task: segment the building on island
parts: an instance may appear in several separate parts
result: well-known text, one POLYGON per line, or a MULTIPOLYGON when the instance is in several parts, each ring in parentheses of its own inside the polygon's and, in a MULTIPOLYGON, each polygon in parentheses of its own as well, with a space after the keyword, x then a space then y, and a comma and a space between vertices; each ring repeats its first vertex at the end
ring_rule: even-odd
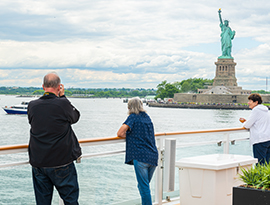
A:
POLYGON ((235 69, 236 63, 235 63, 233 58, 229 59, 224 59, 218 58, 218 62, 215 62, 216 68, 216 74, 214 79, 213 86, 208 86, 208 89, 198 89, 198 93, 205 94, 251 94, 251 90, 243 90, 242 87, 238 86, 237 84, 237 80, 235 76, 235 69))
MULTIPOLYGON (((216 66, 216 74, 214 80, 213 85, 208 87, 207 89, 198 89, 198 93, 176 93, 174 96, 174 101, 179 102, 208 103, 248 103, 248 97, 251 93, 251 90, 244 90, 239 86, 237 84, 237 80, 235 76, 235 68, 236 64, 233 59, 220 59, 219 57, 217 62, 215 62, 216 66)), ((263 103, 270 102, 270 95, 262 95, 263 103)))

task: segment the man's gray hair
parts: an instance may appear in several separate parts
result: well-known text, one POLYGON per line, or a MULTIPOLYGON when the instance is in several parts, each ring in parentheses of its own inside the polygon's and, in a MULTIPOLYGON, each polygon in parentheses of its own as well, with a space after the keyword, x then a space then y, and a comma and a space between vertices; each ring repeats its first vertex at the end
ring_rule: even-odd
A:
POLYGON ((44 76, 43 83, 44 87, 50 88, 48 87, 57 88, 58 86, 61 82, 60 78, 57 74, 56 72, 51 72, 44 76))
POLYGON ((139 99, 141 98, 135 97, 133 98, 131 98, 128 102, 128 109, 129 109, 128 113, 129 115, 133 113, 138 114, 141 112, 145 112, 147 111, 143 109, 143 102, 139 99))

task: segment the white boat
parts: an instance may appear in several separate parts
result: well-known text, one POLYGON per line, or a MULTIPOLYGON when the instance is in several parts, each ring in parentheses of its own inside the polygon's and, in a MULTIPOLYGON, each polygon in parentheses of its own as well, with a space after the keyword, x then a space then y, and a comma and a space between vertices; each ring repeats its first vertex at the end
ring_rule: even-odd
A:
POLYGON ((2 107, 6 112, 8 114, 27 114, 27 110, 28 104, 30 102, 23 102, 19 105, 16 105, 8 107, 9 106, 2 107))

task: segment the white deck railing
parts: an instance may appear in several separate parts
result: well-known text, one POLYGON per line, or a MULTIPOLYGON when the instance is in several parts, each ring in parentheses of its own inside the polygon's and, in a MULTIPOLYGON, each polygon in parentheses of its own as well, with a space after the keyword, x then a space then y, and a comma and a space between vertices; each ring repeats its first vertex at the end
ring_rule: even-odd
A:
MULTIPOLYGON (((215 143, 219 145, 223 144, 223 153, 228 154, 229 152, 229 147, 230 143, 234 144, 235 141, 246 140, 250 139, 247 136, 242 138, 232 139, 230 137, 231 134, 238 133, 246 133, 250 131, 244 128, 228 128, 224 129, 205 130, 193 131, 178 132, 168 133, 156 133, 156 143, 158 148, 159 154, 159 159, 158 166, 156 170, 155 193, 155 204, 161 205, 163 202, 162 196, 163 196, 163 164, 163 160, 164 140, 167 138, 179 138, 189 136, 221 135, 218 141, 212 141, 189 143, 181 143, 177 145, 177 147, 188 146, 195 146, 202 145, 211 144, 215 143)), ((84 139, 78 141, 82 146, 94 146, 110 144, 123 143, 125 142, 125 139, 117 137, 110 137, 106 138, 84 139)), ((27 152, 28 145, 13 145, 9 146, 0 146, 0 155, 19 153, 27 152)), ((90 154, 86 154, 82 155, 82 158, 96 157, 103 156, 109 156, 117 154, 124 153, 126 150, 116 150, 118 151, 105 152, 90 154)), ((14 166, 23 165, 28 164, 28 160, 23 162, 8 163, 4 164, 0 163, 0 168, 14 166)))

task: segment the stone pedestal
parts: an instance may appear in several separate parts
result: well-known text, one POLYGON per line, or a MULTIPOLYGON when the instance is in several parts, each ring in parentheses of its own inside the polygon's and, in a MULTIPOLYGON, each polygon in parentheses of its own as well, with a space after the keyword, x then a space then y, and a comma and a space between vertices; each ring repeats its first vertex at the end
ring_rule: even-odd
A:
POLYGON ((215 62, 216 68, 216 75, 214 79, 213 86, 237 86, 237 80, 235 76, 235 68, 236 64, 233 59, 219 59, 217 60, 219 61, 215 62))

